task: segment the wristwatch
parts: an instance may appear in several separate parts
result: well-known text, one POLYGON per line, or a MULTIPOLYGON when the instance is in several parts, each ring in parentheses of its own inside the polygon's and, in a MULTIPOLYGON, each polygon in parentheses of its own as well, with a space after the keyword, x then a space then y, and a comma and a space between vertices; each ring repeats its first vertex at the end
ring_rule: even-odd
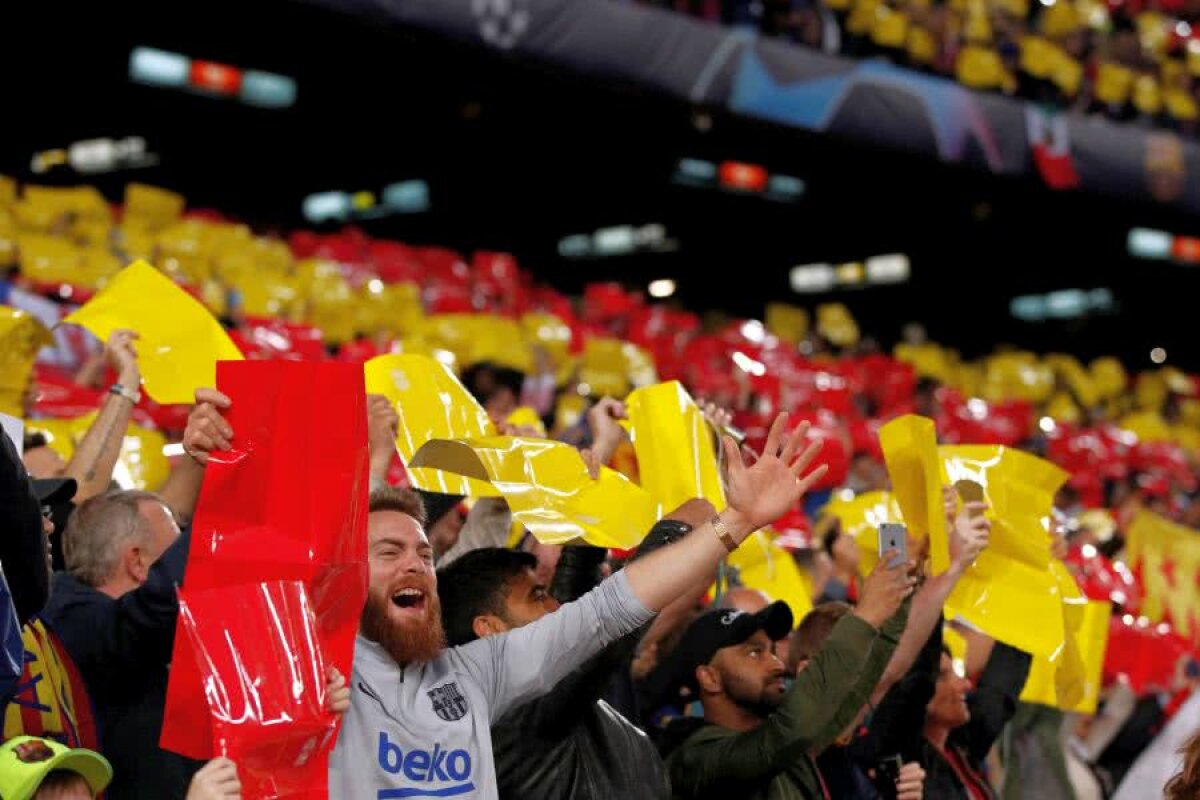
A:
POLYGON ((116 382, 110 388, 108 393, 125 398, 135 405, 141 400, 141 394, 138 389, 126 387, 116 382))
POLYGON ((738 544, 730 533, 728 528, 718 513, 711 519, 710 524, 716 533, 721 542, 730 554, 734 552, 738 549, 738 544))

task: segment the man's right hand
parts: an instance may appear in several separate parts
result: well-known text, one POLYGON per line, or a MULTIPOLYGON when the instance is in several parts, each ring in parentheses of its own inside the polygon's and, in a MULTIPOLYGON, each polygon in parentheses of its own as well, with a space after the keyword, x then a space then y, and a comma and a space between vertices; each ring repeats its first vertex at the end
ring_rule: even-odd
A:
POLYGON ((752 532, 775 521, 797 505, 807 491, 828 472, 828 465, 823 464, 809 472, 805 472, 819 453, 823 442, 819 438, 805 446, 810 425, 804 421, 790 433, 786 432, 787 414, 780 414, 775 419, 762 452, 752 466, 746 465, 739 446, 730 436, 722 437, 726 458, 728 508, 724 514, 736 515, 740 536, 733 537, 738 544, 752 532))
POLYGON ((123 387, 137 391, 139 387, 141 380, 134 343, 139 337, 136 332, 126 329, 116 329, 110 335, 105 346, 105 357, 118 376, 117 380, 123 387))
POLYGON ((399 417, 394 407, 387 397, 376 394, 367 394, 368 441, 371 472, 381 479, 385 478, 396 451, 396 441, 398 434, 399 417))
POLYGON ((954 518, 949 544, 952 562, 959 570, 969 567, 988 545, 990 541, 991 522, 982 515, 988 507, 984 502, 967 502, 954 518))
POLYGON ((231 408, 231 399, 215 389, 201 388, 196 390, 195 396, 196 404, 189 416, 182 443, 185 452, 198 463, 202 465, 207 464, 211 452, 215 450, 229 451, 234 432, 220 412, 231 408))
POLYGON ((898 554, 893 550, 882 555, 874 570, 864 581, 858 604, 854 613, 869 624, 878 629, 898 610, 904 599, 912 593, 916 579, 909 574, 914 566, 913 562, 901 562, 894 566, 889 566, 892 558, 898 554))
POLYGON ((241 787, 235 763, 227 758, 222 757, 211 760, 194 775, 185 800, 241 800, 241 787))

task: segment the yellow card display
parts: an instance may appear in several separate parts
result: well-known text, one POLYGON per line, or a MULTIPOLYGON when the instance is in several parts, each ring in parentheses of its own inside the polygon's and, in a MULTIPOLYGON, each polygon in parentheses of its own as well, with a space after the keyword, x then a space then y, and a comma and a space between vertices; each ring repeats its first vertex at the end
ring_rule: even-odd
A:
POLYGON ((240 360, 244 357, 208 310, 172 281, 149 264, 139 261, 122 270, 93 298, 63 321, 82 325, 104 342, 115 329, 126 328, 136 331, 140 337, 136 344, 139 365, 147 394, 159 404, 192 403, 196 388, 215 386, 217 361, 240 360))
MULTIPOLYGON (((130 423, 126 431, 117 463, 114 468, 113 479, 121 488, 155 491, 161 487, 170 473, 170 464, 163 451, 166 441, 162 433, 130 423)), ((67 461, 71 458, 77 445, 94 422, 98 413, 94 413, 71 419, 54 419, 34 420, 27 423, 27 430, 40 432, 46 435, 48 445, 67 461)))
POLYGON ((1196 625, 1200 579, 1200 540, 1194 530, 1176 524, 1152 512, 1142 511, 1134 519, 1127 532, 1126 555, 1131 569, 1140 569, 1144 585, 1144 600, 1140 611, 1153 622, 1169 621, 1182 636, 1194 639, 1198 633, 1196 625))
POLYGON ((419 449, 432 440, 478 439, 497 435, 495 427, 482 407, 447 367, 435 359, 418 354, 389 354, 370 359, 364 366, 366 393, 386 396, 399 416, 397 447, 415 487, 429 491, 477 497, 494 497, 501 494, 486 477, 482 479, 458 472, 444 472, 435 468, 415 465, 412 460, 419 449))
POLYGON ((598 481, 592 479, 578 450, 562 442, 533 438, 493 436, 479 439, 429 441, 416 452, 410 464, 414 471, 431 468, 440 472, 461 475, 479 483, 489 483, 507 500, 515 521, 524 525, 541 543, 560 544, 580 540, 597 546, 626 549, 638 545, 661 515, 661 509, 653 497, 619 473, 603 467, 598 481))
POLYGON ((862 575, 869 575, 874 569, 878 561, 878 527, 884 523, 904 523, 903 517, 894 495, 881 491, 873 491, 846 498, 837 495, 823 508, 822 514, 838 518, 842 533, 855 538, 860 550, 859 570, 862 575))
MULTIPOLYGON (((1084 598, 1066 598, 1063 604, 1064 622, 1068 631, 1062 650, 1053 658, 1034 657, 1030 673, 1020 697, 1020 701, 1055 707, 1065 711, 1092 714, 1097 708, 1101 686, 1103 664, 1108 638, 1111 604, 1103 601, 1088 601, 1084 598)), ((1074 581, 1068 574, 1067 580, 1074 581)))
POLYGON ((677 380, 634 390, 625 401, 630 423, 630 433, 636 453, 641 485, 667 508, 675 508, 694 498, 702 497, 721 510, 726 504, 711 429, 697 404, 677 380))
POLYGON ((978 488, 989 507, 987 515, 992 522, 990 544, 960 580, 945 606, 948 619, 957 615, 990 636, 1037 656, 1050 658, 1064 645, 1065 631, 1061 607, 1064 598, 1052 565, 1050 517, 1054 494, 1066 479, 1068 474, 1052 464, 1027 453, 998 446, 944 446, 939 448, 945 484, 954 485, 964 482, 978 488))
POLYGON ((907 414, 890 422, 880 429, 880 440, 894 494, 909 530, 910 537, 929 538, 929 551, 933 575, 940 574, 949 567, 948 535, 942 504, 942 494, 935 425, 931 419, 907 414))
POLYGON ((39 350, 53 341, 50 332, 41 321, 29 313, 6 306, 0 306, 0 412, 19 418, 24 417, 23 396, 31 379, 34 363, 39 350))

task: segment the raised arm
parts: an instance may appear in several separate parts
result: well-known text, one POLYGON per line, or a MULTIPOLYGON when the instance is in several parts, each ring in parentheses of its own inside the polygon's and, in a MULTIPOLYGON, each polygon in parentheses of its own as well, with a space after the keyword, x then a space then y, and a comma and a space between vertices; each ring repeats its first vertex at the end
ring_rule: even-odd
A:
POLYGON ((945 603, 961 577, 989 543, 990 522, 982 516, 987 506, 979 501, 965 504, 956 514, 953 504, 949 508, 951 563, 946 571, 928 580, 915 594, 907 625, 882 677, 871 697, 872 704, 879 705, 887 691, 907 673, 935 629, 941 622, 945 603))
POLYGON ((799 674, 780 707, 767 716, 761 725, 749 731, 714 739, 680 752, 680 758, 672 767, 672 780, 690 797, 735 780, 755 781, 774 775, 807 754, 820 751, 854 720, 875 684, 895 644, 895 637, 905 621, 901 605, 911 592, 913 580, 907 575, 908 564, 890 565, 890 558, 884 557, 864 585, 863 598, 856 610, 839 620, 823 646, 799 674), (892 637, 881 639, 880 630, 886 623, 892 637), (884 648, 873 660, 874 648, 884 648))
POLYGON ((983 759, 1016 711, 1019 697, 1028 676, 1032 656, 1009 645, 997 641, 975 688, 968 698, 971 721, 951 734, 951 741, 966 747, 970 760, 978 761, 983 759))
POLYGON ((633 594, 649 609, 657 611, 685 592, 702 576, 709 574, 718 563, 758 529, 773 522, 797 505, 807 490, 824 476, 828 468, 824 464, 807 474, 803 474, 821 449, 819 440, 802 449, 810 425, 803 423, 790 433, 786 433, 787 414, 781 414, 772 425, 763 453, 752 466, 747 466, 737 445, 728 436, 723 439, 728 467, 727 484, 728 508, 679 541, 629 565, 625 570, 633 594))
POLYGON ((680 540, 634 562, 576 602, 565 604, 558 612, 512 632, 474 642, 458 650, 484 685, 492 684, 493 720, 509 708, 543 693, 612 642, 639 627, 676 598, 689 590, 752 532, 776 519, 797 503, 807 489, 825 473, 825 466, 800 477, 820 449, 817 442, 800 451, 809 426, 802 424, 790 435, 785 435, 786 415, 780 415, 771 429, 765 449, 753 466, 746 466, 732 440, 726 442, 729 459, 729 508, 680 540))
POLYGON ((109 487, 131 417, 141 379, 133 344, 138 334, 128 330, 116 330, 109 337, 105 350, 108 360, 117 371, 119 391, 106 394, 97 416, 79 443, 65 469, 65 475, 75 479, 78 487, 74 499, 77 504, 106 491, 109 487))

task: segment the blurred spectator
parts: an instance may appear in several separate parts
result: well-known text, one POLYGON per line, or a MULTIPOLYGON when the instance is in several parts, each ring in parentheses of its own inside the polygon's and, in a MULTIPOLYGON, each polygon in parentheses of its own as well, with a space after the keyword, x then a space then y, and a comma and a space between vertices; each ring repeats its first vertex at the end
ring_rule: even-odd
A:
POLYGON ((954 662, 948 652, 942 653, 934 685, 934 692, 925 713, 924 733, 925 741, 922 762, 931 796, 951 798, 995 798, 996 794, 979 766, 1016 711, 1018 697, 1027 677, 1031 661, 1028 655, 1002 643, 996 643, 985 668, 973 690, 970 682, 956 672, 954 662))
MULTIPOLYGON (((619 667, 627 663, 637 639, 636 634, 617 642, 562 681, 547 695, 515 708, 493 725, 492 738, 500 796, 528 798, 594 798, 625 797, 666 798, 671 795, 665 769, 647 735, 599 697, 619 667)), ((557 611, 560 604, 535 574, 536 559, 528 553, 493 548, 473 551, 439 572, 439 585, 448 642, 453 646, 519 628, 557 611)), ((567 552, 593 549, 572 547, 567 552)))
POLYGON ((58 636, 81 673, 94 707, 103 749, 117 772, 108 794, 111 799, 182 797, 198 764, 158 748, 178 607, 176 588, 182 583, 190 536, 182 535, 165 503, 153 493, 132 491, 103 494, 84 503, 73 513, 63 538, 67 572, 55 575, 51 597, 42 617, 58 636))
POLYGON ((832 517, 827 517, 826 527, 820 538, 822 548, 832 561, 832 574, 825 583, 820 599, 824 601, 829 600, 854 601, 857 596, 858 568, 860 555, 856 539, 842 532, 840 521, 832 517))
POLYGON ((105 357, 117 376, 98 412, 95 420, 76 446, 69 462, 65 462, 48 444, 44 436, 36 433, 26 438, 23 460, 31 475, 36 478, 70 477, 77 483, 74 499, 52 505, 52 513, 58 535, 51 537, 54 569, 63 569, 61 537, 74 506, 109 489, 134 407, 140 398, 141 378, 134 347, 138 334, 127 330, 116 330, 109 338, 105 348, 105 357))
POLYGON ((466 517, 461 509, 462 496, 417 490, 426 513, 426 535, 433 549, 435 564, 439 562, 446 553, 457 544, 461 532, 466 521, 466 517))
POLYGON ((109 784, 113 776, 113 768, 105 758, 89 750, 69 748, 52 740, 23 736, 7 740, 0 748, 0 796, 10 800, 94 800, 109 784))
POLYGON ((504 367, 488 362, 479 362, 465 369, 461 376, 462 383, 483 407, 496 425, 502 424, 517 407, 524 382, 524 375, 515 369, 504 367))
POLYGON ((827 643, 799 674, 790 690, 787 685, 785 665, 775 656, 773 644, 791 632, 792 616, 786 604, 777 602, 755 615, 731 610, 712 610, 693 622, 673 654, 679 677, 703 703, 705 724, 669 756, 672 784, 676 797, 818 797, 825 791, 813 757, 835 741, 859 714, 883 672, 907 620, 907 605, 902 602, 913 586, 902 565, 877 570, 865 584, 861 606, 838 622, 827 643))

